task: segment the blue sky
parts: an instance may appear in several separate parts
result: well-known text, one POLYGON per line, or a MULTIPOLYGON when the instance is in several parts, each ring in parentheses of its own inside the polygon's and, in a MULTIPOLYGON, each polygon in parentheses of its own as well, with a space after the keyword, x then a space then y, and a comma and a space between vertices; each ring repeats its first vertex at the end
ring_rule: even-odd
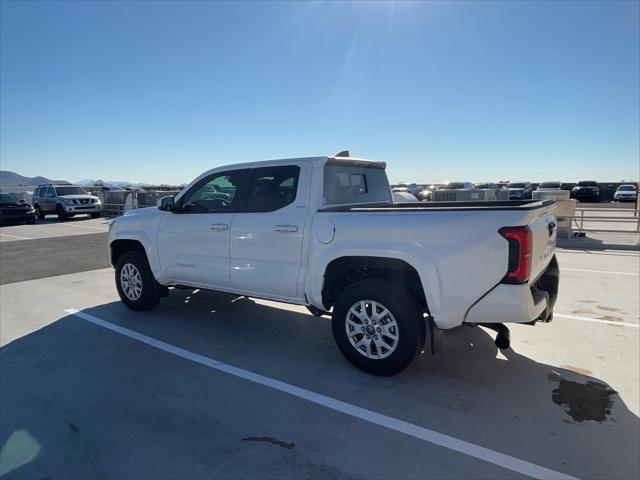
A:
POLYGON ((177 183, 188 181, 205 169, 232 162, 331 154, 347 148, 356 156, 387 161, 391 181, 595 179, 610 181, 640 177, 639 2, 528 2, 233 2, 0 2, 0 7, 0 100, 1 168, 30 176, 41 175, 74 181, 85 178, 177 183))

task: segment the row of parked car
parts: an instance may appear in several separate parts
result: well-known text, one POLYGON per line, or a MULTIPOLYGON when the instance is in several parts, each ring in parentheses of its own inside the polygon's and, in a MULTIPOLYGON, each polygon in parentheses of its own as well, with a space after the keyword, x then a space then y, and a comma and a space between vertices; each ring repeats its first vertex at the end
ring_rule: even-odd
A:
POLYGON ((100 217, 102 210, 102 206, 99 197, 90 194, 82 186, 64 184, 66 185, 42 184, 34 190, 31 205, 9 193, 0 193, 0 224, 19 223, 35 223, 35 219, 44 219, 47 214, 56 214, 58 219, 64 221, 78 214, 87 214, 94 218, 100 217))
MULTIPOLYGON (((434 184, 430 185, 419 185, 415 183, 402 182, 393 188, 394 193, 410 194, 421 201, 430 201, 435 190, 449 190, 486 189, 495 190, 506 189, 509 193, 509 199, 516 200, 531 199, 535 190, 570 190, 570 197, 583 202, 589 201, 596 202, 600 201, 601 193, 599 184, 595 181, 580 181, 574 184, 555 181, 550 181, 541 183, 521 182, 500 182, 496 183, 488 182, 473 183, 469 182, 447 182, 441 185, 434 184)), ((614 201, 635 201, 637 197, 637 189, 635 184, 620 184, 614 194, 614 201)))

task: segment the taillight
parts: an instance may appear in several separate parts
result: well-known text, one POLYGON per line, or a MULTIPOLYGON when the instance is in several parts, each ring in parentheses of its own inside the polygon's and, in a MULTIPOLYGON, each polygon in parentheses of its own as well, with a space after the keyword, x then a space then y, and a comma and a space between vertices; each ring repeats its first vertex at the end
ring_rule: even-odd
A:
POLYGON ((525 226, 520 226, 516 227, 505 227, 500 229, 499 232, 508 242, 509 246, 508 268, 505 276, 501 283, 518 284, 523 284, 528 282, 531 271, 532 255, 532 233, 529 227, 525 226))

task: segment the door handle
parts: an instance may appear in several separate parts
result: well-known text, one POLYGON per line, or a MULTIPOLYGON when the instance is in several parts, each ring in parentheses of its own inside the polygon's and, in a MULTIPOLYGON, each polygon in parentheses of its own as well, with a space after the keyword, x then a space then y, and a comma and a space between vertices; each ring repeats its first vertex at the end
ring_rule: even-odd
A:
POLYGON ((298 227, 294 225, 278 225, 274 226, 274 231, 285 232, 296 232, 298 231, 298 227))
POLYGON ((228 230, 228 224, 211 224, 210 229, 215 230, 228 230))

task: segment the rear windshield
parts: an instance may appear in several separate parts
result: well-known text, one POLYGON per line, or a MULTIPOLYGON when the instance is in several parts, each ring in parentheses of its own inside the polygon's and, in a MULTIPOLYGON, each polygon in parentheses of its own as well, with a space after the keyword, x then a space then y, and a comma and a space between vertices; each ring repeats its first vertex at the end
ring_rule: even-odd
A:
POLYGON ((507 188, 526 188, 526 184, 524 183, 509 183, 507 186, 507 188))
POLYGON ((384 202, 392 203, 391 193, 385 172, 383 168, 365 167, 353 165, 328 164, 324 168, 324 205, 333 205, 357 203, 384 202))
POLYGON ((540 184, 539 188, 561 188, 561 186, 560 182, 544 182, 540 184))
POLYGON ((620 191, 635 191, 635 186, 631 185, 622 185, 618 187, 619 192, 620 191))
POLYGON ((73 186, 66 186, 60 187, 56 186, 55 189, 57 193, 57 195, 61 196, 70 195, 82 195, 87 194, 87 191, 82 188, 83 187, 73 186))
POLYGON ((446 190, 451 189, 465 189, 465 183, 459 182, 451 182, 444 184, 440 189, 446 190))
POLYGON ((578 186, 591 187, 596 187, 598 186, 597 182, 593 181, 581 181, 577 183, 578 186))

